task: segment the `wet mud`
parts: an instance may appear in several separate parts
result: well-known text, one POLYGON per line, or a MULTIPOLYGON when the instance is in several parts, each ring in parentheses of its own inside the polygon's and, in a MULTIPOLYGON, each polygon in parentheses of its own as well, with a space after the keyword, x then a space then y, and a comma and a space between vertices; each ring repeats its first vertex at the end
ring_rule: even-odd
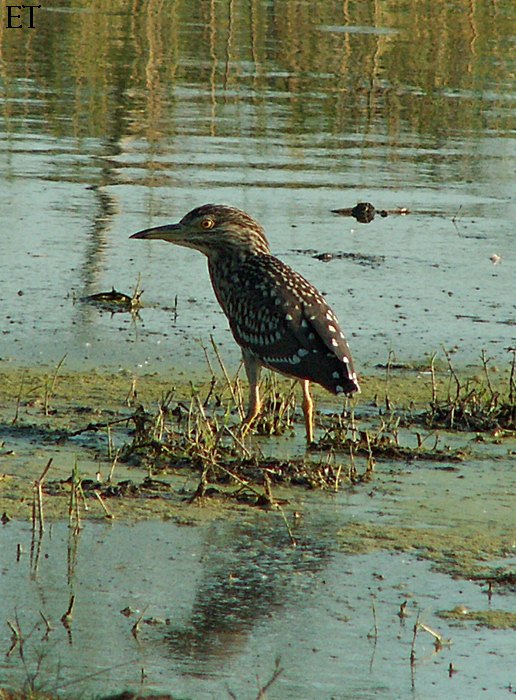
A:
MULTIPOLYGON (((297 502, 308 489, 344 494, 355 489, 397 489, 398 480, 422 469, 439 484, 444 477, 463 488, 468 472, 480 469, 488 487, 484 500, 499 499, 499 531, 490 527, 489 534, 472 537, 473 525, 460 537, 454 524, 448 532, 416 529, 391 530, 383 524, 353 525, 353 539, 343 545, 347 551, 366 552, 377 546, 394 551, 410 551, 419 540, 419 551, 442 571, 442 551, 462 552, 462 558, 448 562, 447 574, 468 577, 479 574, 472 561, 507 556, 511 550, 511 534, 516 526, 513 513, 503 509, 514 486, 511 471, 516 447, 509 395, 514 372, 509 369, 488 380, 491 393, 484 401, 486 423, 480 424, 482 388, 477 370, 477 383, 464 379, 465 394, 472 402, 474 412, 458 401, 469 422, 476 415, 475 425, 461 423, 458 409, 453 432, 448 422, 437 423, 436 406, 449 405, 449 377, 408 370, 363 378, 364 394, 352 404, 332 404, 322 395, 318 395, 318 441, 307 450, 302 439, 302 416, 289 383, 274 382, 264 390, 273 419, 257 427, 257 434, 245 439, 238 437, 239 410, 234 401, 237 384, 230 388, 222 377, 172 385, 157 374, 138 378, 112 373, 65 373, 56 368, 52 372, 18 369, 3 372, 0 414, 0 510, 5 520, 33 517, 35 485, 40 484, 46 519, 67 518, 70 513, 70 494, 76 489, 84 519, 161 517, 187 519, 202 510, 204 518, 219 511, 247 506, 268 509, 297 502), (187 507, 194 502, 203 506, 195 511, 187 507)), ((450 503, 438 492, 443 526, 454 519, 457 489, 447 489, 450 503)), ((395 509, 408 512, 416 500, 408 487, 401 491, 395 509)), ((428 493, 427 509, 432 507, 432 493, 428 493)), ((465 490, 462 498, 477 498, 465 490)))

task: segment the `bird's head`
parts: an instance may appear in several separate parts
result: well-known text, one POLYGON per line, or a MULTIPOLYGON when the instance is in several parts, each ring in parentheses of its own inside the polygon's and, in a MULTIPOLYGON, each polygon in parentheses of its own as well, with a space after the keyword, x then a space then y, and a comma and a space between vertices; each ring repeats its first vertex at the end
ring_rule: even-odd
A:
POLYGON ((242 257, 255 254, 268 254, 270 250, 269 244, 262 227, 246 213, 236 208, 225 205, 206 204, 191 211, 183 217, 179 223, 165 225, 146 229, 132 235, 131 238, 140 239, 159 239, 201 251, 209 257, 221 255, 237 255, 242 257))

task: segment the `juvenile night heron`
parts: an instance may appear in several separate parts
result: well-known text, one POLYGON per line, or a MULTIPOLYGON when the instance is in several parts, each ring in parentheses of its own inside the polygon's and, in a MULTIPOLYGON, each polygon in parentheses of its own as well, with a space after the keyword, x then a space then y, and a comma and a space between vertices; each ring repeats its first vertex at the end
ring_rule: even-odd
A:
POLYGON ((231 206, 207 204, 190 211, 177 223, 146 229, 130 236, 139 239, 159 239, 198 250, 207 256, 210 276, 217 299, 228 319, 233 336, 242 349, 243 360, 249 383, 249 406, 243 425, 246 430, 260 413, 259 379, 262 366, 299 380, 303 390, 303 409, 308 443, 313 442, 313 405, 309 389, 309 381, 317 383, 334 394, 350 394, 360 391, 349 348, 335 315, 317 289, 290 267, 271 254, 269 244, 262 227, 245 212, 231 206))

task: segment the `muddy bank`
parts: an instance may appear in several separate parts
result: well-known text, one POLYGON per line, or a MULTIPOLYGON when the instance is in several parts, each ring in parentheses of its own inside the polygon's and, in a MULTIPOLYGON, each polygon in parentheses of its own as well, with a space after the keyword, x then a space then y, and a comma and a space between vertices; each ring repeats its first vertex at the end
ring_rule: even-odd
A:
MULTIPOLYGON (((12 594, 0 600, 0 613, 24 640, 28 629, 36 632, 24 645, 24 662, 20 663, 18 642, 5 625, 4 647, 11 650, 0 670, 13 686, 21 688, 30 672, 36 685, 61 693, 107 695, 129 687, 135 696, 176 690, 186 697, 222 697, 233 683, 243 698, 258 673, 262 688, 271 680, 270 697, 304 697, 307 682, 315 688, 309 700, 329 694, 367 660, 355 684, 374 685, 382 696, 406 697, 416 688, 436 687, 442 697, 451 691, 473 698, 480 688, 507 689, 514 622, 514 436, 508 428, 452 431, 425 426, 425 416, 437 393, 448 408, 450 377, 442 368, 383 368, 363 379, 364 394, 348 407, 317 390, 317 445, 306 451, 301 411, 287 381, 265 387, 272 417, 240 445, 234 432, 239 422, 239 409, 223 376, 172 382, 170 376, 10 369, 0 377, 0 509, 4 583, 12 594), (44 473, 39 502, 35 485, 44 473)), ((483 397, 482 367, 459 375, 470 397, 483 397)), ((506 389, 510 370, 488 373, 495 393, 506 389)), ((487 392, 487 411, 492 418, 492 396, 487 392)))
POLYGON ((35 482, 51 459, 44 486, 47 517, 66 517, 72 470, 81 482, 82 497, 93 500, 88 517, 123 516, 169 516, 191 497, 208 495, 226 505, 232 495, 262 506, 274 505, 274 496, 266 490, 294 485, 333 491, 374 480, 378 462, 411 465, 428 460, 431 469, 457 471, 472 459, 505 461, 515 453, 509 399, 513 379, 510 368, 504 371, 484 367, 464 374, 462 379, 432 364, 431 368, 388 368, 362 378, 363 392, 359 398, 343 404, 316 388, 318 440, 307 452, 299 426, 302 420, 295 385, 272 378, 264 387, 265 416, 256 424, 253 436, 244 440, 237 436, 244 398, 239 379, 231 383, 223 376, 195 376, 188 382, 154 374, 139 376, 126 373, 66 372, 60 365, 47 371, 7 367, 0 374, 0 435, 3 472, 0 484, 0 510, 10 517, 29 517, 35 482), (458 431, 451 432, 445 421, 438 430, 433 423, 452 412, 458 431), (479 426, 485 417, 484 431, 468 431, 473 413, 479 426), (459 394, 455 384, 462 381, 465 390, 459 394), (101 501, 109 498, 109 509, 101 501))

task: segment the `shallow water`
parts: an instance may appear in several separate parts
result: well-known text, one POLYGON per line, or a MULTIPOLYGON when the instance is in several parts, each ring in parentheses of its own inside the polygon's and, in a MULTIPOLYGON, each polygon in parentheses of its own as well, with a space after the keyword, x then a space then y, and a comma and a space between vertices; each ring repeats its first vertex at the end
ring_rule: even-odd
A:
POLYGON ((239 354, 212 293, 202 255, 159 242, 128 241, 128 235, 149 225, 175 221, 195 205, 220 200, 246 209, 266 227, 274 251, 326 292, 348 335, 360 370, 385 359, 392 349, 400 360, 419 360, 443 346, 457 350, 458 363, 477 361, 482 347, 499 360, 514 337, 514 145, 512 113, 515 86, 506 56, 510 54, 509 2, 471 12, 470 4, 438 8, 430 19, 410 3, 385 4, 376 16, 373 3, 327 3, 312 17, 308 4, 260 2, 249 7, 203 7, 187 2, 158 7, 148 1, 132 12, 125 3, 113 2, 110 11, 92 1, 79 10, 59 1, 37 13, 35 30, 3 31, 0 168, 0 211, 4 232, 0 244, 2 329, 0 358, 23 364, 57 363, 65 354, 68 367, 99 366, 171 370, 204 366, 203 352, 193 340, 213 334, 232 367, 239 354), (129 294, 140 275, 144 291, 141 318, 99 312, 76 299, 114 287, 129 294), (379 209, 409 208, 410 215, 379 218, 367 225, 331 214, 331 209, 354 206, 357 201, 370 201, 379 209), (356 253, 363 258, 320 262, 313 253, 356 253), (492 253, 502 257, 500 264, 490 262, 492 253), (172 310, 177 295, 177 319, 172 310))
MULTIPOLYGON (((400 361, 420 361, 443 346, 453 350, 458 365, 477 362, 482 348, 506 367, 508 347, 514 344, 514 98, 510 3, 324 2, 170 3, 87 0, 78 7, 62 0, 37 10, 34 29, 0 29, 0 362, 40 367, 65 359, 65 369, 124 368, 129 373, 162 372, 163 384, 205 366, 201 345, 212 333, 231 369, 240 355, 210 288, 204 259, 194 251, 127 239, 137 229, 177 220, 195 205, 221 201, 244 208, 265 226, 273 251, 325 291, 348 334, 359 373, 385 361, 391 349, 400 361), (139 276, 144 292, 139 316, 102 312, 79 299, 112 287, 130 294, 139 276), (368 200, 378 209, 411 211, 364 224, 330 213, 368 200), (335 255, 326 263, 312 257, 321 252, 335 255)), ((438 543, 430 559, 410 538, 410 527, 441 534, 451 554, 464 550, 506 567, 514 550, 514 478, 507 442, 486 458, 467 460, 457 473, 434 466, 380 465, 372 485, 331 495, 287 495, 302 518, 293 525, 298 546, 293 549, 280 514, 242 511, 201 518, 193 507, 184 506, 185 526, 173 521, 86 523, 76 544, 62 521, 53 523, 43 538, 37 568, 30 558, 31 528, 13 521, 0 528, 0 621, 19 619, 25 641, 26 667, 17 649, 0 659, 0 684, 21 685, 41 665, 35 685, 77 695, 139 688, 195 698, 252 697, 272 677, 276 656, 284 670, 268 692, 268 698, 375 698, 508 697, 514 631, 451 623, 436 614, 462 604, 473 610, 514 610, 514 598, 497 589, 490 604, 483 585, 452 576, 438 543), (435 654, 431 635, 418 632, 415 668, 409 666, 412 630, 418 611, 423 622, 454 642, 435 654), (130 631, 138 612, 127 618, 119 613, 127 606, 163 622, 142 625, 136 641, 130 631), (60 623, 72 593, 77 595, 70 635, 60 623), (410 614, 403 626, 397 614, 405 599, 410 614), (54 627, 46 641, 40 611, 54 627), (373 599, 379 636, 374 640, 373 599), (16 544, 25 552, 16 562, 16 544)), ((2 447, 0 472, 33 479, 52 455, 56 469, 68 470, 76 457, 84 476, 93 477, 99 465, 79 439, 70 447, 11 426, 17 400, 11 399, 2 421, 2 447)), ((3 624, 0 639, 3 653, 10 647, 10 630, 3 624)))
MULTIPOLYGON (((95 479, 96 472, 109 473, 104 436, 82 436, 60 444, 41 426, 42 439, 21 420, 18 432, 2 423, 2 478, 0 482, 0 511, 16 517, 0 526, 0 618, 7 623, 0 627, 0 679, 4 685, 18 687, 31 680, 37 688, 90 697, 127 688, 195 698, 229 697, 228 687, 237 697, 256 697, 258 687, 271 679, 278 656, 283 671, 267 693, 269 698, 392 698, 489 697, 506 697, 511 683, 516 609, 513 586, 503 584, 502 572, 510 572, 515 563, 514 467, 508 454, 511 441, 475 443, 469 435, 441 434, 441 445, 469 447, 475 452, 462 463, 379 460, 372 481, 322 493, 274 487, 274 495, 285 511, 264 511, 220 498, 208 499, 203 505, 188 503, 199 480, 193 470, 177 470, 158 476, 173 487, 164 498, 104 498, 113 519, 106 522, 102 508, 92 496, 81 507, 82 531, 75 537, 62 519, 70 503, 66 487, 59 495, 44 495, 46 530, 40 542, 30 528, 31 486, 51 456, 54 460, 46 481, 68 477, 74 461, 83 479, 95 479), (443 638, 443 649, 436 651, 432 635, 420 628, 414 646, 416 664, 410 665, 414 623, 418 620, 443 638), (21 628, 24 659, 17 644, 9 655, 12 640, 7 621, 21 628), (69 630, 60 622, 73 594, 75 602, 69 630), (454 622, 439 616, 463 605, 463 619, 454 622), (467 613, 491 616, 492 629, 475 623, 467 613), (142 615, 137 640, 130 629, 142 615), (491 598, 485 581, 495 576, 491 598), (407 617, 401 620, 398 613, 406 600, 407 617), (52 628, 46 637, 42 614, 52 628)), ((118 463, 114 483, 128 478, 137 483, 144 477, 141 469, 118 463)), ((297 441, 263 441, 265 450, 292 450, 297 441)))
MULTIPOLYGON (((298 545, 294 548, 278 514, 242 513, 200 525, 158 521, 128 525, 87 523, 77 540, 72 539, 65 524, 55 523, 44 536, 37 564, 30 556, 31 531, 27 525, 8 523, 0 532, 2 556, 0 617, 14 623, 16 617, 24 636, 25 665, 20 661, 18 648, 0 660, 0 674, 6 684, 23 682, 34 672, 37 687, 70 692, 104 693, 125 688, 172 692, 181 697, 209 698, 229 696, 228 688, 239 697, 255 697, 258 682, 264 684, 271 678, 277 656, 284 671, 268 692, 269 698, 372 697, 423 698, 456 697, 505 697, 512 679, 511 659, 513 631, 476 628, 472 623, 452 624, 436 616, 437 611, 463 605, 473 610, 491 608, 513 609, 506 596, 495 594, 489 607, 482 586, 432 571, 428 562, 418 560, 415 554, 377 551, 354 555, 341 552, 336 539, 341 526, 359 522, 374 510, 370 496, 358 491, 336 499, 306 499, 301 520, 293 529, 298 545), (411 671, 409 657, 417 614, 422 622, 451 642, 436 653, 431 634, 419 631, 415 645, 417 662, 411 671), (59 623, 73 592, 76 601, 69 632, 59 623), (137 640, 131 634, 131 627, 141 614, 143 618, 137 640), (40 611, 53 627, 46 641, 40 611), (403 601, 407 601, 407 618, 402 622, 397 614, 403 601), (16 544, 23 546, 21 561, 16 562, 16 544), (375 643, 373 605, 378 635, 375 643), (449 663, 458 671, 449 677, 449 663), (130 608, 129 618, 120 612, 130 608)), ((5 628, 3 646, 7 651, 9 631, 5 628)))

